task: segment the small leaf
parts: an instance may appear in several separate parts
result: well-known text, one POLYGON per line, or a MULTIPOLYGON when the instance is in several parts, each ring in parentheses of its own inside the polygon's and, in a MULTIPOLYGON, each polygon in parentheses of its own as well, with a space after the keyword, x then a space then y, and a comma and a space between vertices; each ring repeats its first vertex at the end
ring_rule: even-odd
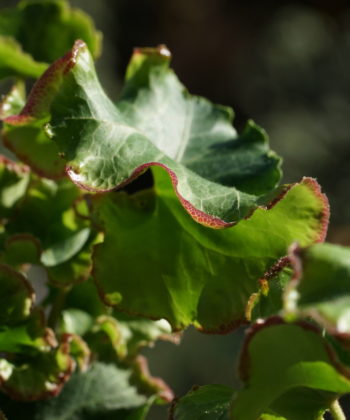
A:
POLYGON ((23 197, 27 190, 30 176, 28 167, 24 165, 14 162, 0 155, 0 218, 7 218, 11 213, 11 208, 23 197))
POLYGON ((0 326, 5 325, 12 325, 23 320, 29 316, 32 306, 34 298, 34 291, 24 276, 9 266, 0 263, 0 326))
POLYGON ((62 311, 60 323, 60 332, 65 333, 74 334, 82 336, 90 329, 93 323, 93 319, 91 315, 84 311, 73 308, 69 308, 71 309, 66 309, 62 311))
POLYGON ((69 346, 67 342, 63 342, 59 347, 51 351, 41 352, 31 356, 26 354, 17 360, 12 361, 10 356, 0 359, 0 388, 12 398, 24 401, 33 401, 47 398, 58 394, 62 388, 63 384, 70 376, 74 368, 74 361, 69 355, 69 346))
POLYGON ((53 347, 57 345, 53 331, 46 327, 44 313, 40 310, 36 308, 32 312, 29 317, 20 323, 13 326, 6 327, 2 326, 0 330, 0 353, 5 353, 36 354, 40 351, 44 352, 49 350, 53 347))
POLYGON ((146 398, 138 393, 136 389, 129 382, 131 371, 118 368, 112 365, 96 363, 91 366, 89 370, 83 373, 75 373, 67 383, 59 396, 48 401, 40 406, 37 415, 37 420, 85 420, 88 418, 110 419, 115 418, 127 419, 131 412, 137 408, 143 406, 146 402, 146 398))
POLYGON ((18 80, 13 86, 9 93, 2 98, 0 104, 0 119, 3 119, 9 116, 19 113, 22 109, 25 104, 25 85, 22 80, 18 80))
POLYGON ((232 397, 234 392, 232 388, 222 385, 205 385, 207 386, 194 387, 188 394, 176 401, 174 403, 170 417, 170 420, 230 420, 229 410, 232 397))
MULTIPOLYGON (((287 251, 289 244, 297 238, 302 244, 310 244, 323 238, 327 217, 327 206, 315 181, 308 179, 289 187, 284 197, 269 210, 257 209, 250 219, 242 221, 235 226, 224 230, 209 229, 195 222, 182 208, 165 173, 157 173, 156 177, 164 175, 166 181, 160 190, 143 192, 130 197, 120 193, 97 195, 92 198, 97 222, 105 232, 104 242, 95 246, 93 257, 94 262, 93 275, 105 304, 115 305, 118 310, 155 319, 165 318, 176 331, 190 324, 207 331, 224 332, 245 321, 245 308, 250 295, 257 291, 257 282, 287 251)), ((158 172, 164 171, 157 167, 158 172)))
POLYGON ((69 352, 70 354, 76 362, 79 369, 82 372, 86 371, 89 365, 91 356, 91 352, 87 344, 79 335, 73 334, 63 334, 63 341, 69 343, 70 348, 69 352))
POLYGON ((4 263, 19 269, 24 264, 38 264, 40 260, 41 250, 41 244, 35 237, 30 234, 16 234, 18 235, 13 235, 7 238, 5 242, 5 248, 3 252, 0 256, 1 261, 4 263))
POLYGON ((350 300, 350 248, 329 244, 317 244, 305 249, 294 246, 290 248, 290 259, 292 263, 293 271, 293 280, 286 289, 285 298, 286 310, 289 315, 294 314, 301 317, 312 317, 332 334, 348 335, 350 338, 350 312, 349 308, 350 300))
POLYGON ((36 62, 31 55, 23 51, 21 45, 14 39, 10 37, 0 35, 0 54, 1 58, 0 65, 0 79, 8 77, 18 76, 19 77, 28 77, 37 78, 47 69, 48 65, 42 62, 36 62))
POLYGON ((323 414, 333 401, 341 395, 350 392, 350 380, 340 372, 334 354, 318 329, 310 324, 304 323, 287 324, 278 318, 271 318, 265 322, 257 324, 250 330, 246 340, 240 364, 241 376, 245 384, 244 388, 235 395, 232 406, 232 418, 236 419, 255 420, 263 414, 272 413, 277 416, 285 417, 289 420, 299 420, 303 418, 310 420, 317 420, 323 414))
POLYGON ((101 34, 95 30, 92 20, 82 11, 75 9, 71 9, 66 1, 62 0, 33 0, 29 1, 21 1, 16 8, 3 10, 0 14, 0 34, 14 37, 22 46, 25 51, 33 56, 36 61, 52 62, 65 53, 71 46, 76 39, 81 38, 87 43, 91 51, 95 56, 99 55, 101 46, 101 34))

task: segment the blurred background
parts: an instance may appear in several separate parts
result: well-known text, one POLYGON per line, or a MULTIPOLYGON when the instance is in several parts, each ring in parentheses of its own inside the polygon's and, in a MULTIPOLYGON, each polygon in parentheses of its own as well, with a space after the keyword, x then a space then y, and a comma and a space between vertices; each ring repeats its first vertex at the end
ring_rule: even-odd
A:
MULTIPOLYGON (((263 1, 205 0, 71 0, 71 4, 81 8, 93 16, 97 26, 104 34, 104 51, 98 63, 98 71, 104 87, 113 99, 117 99, 126 66, 134 47, 166 44, 173 54, 173 68, 191 93, 205 96, 212 101, 233 107, 236 114, 236 128, 241 129, 250 117, 267 130, 272 148, 284 158, 284 182, 298 181, 303 176, 316 177, 329 198, 331 206, 331 224, 328 241, 350 246, 350 4, 348 0, 267 0, 263 1)), ((165 379, 178 395, 185 394, 193 384, 222 383, 232 385, 237 384, 234 367, 237 360, 238 347, 244 333, 241 329, 226 336, 208 336, 191 330, 185 332, 180 348, 168 343, 158 343, 154 349, 144 351, 150 358, 151 372, 165 379)), ((164 409, 155 409, 149 419, 166 419, 164 409)), ((1 7, 17 3, 15 1, 0 0, 1 7)))

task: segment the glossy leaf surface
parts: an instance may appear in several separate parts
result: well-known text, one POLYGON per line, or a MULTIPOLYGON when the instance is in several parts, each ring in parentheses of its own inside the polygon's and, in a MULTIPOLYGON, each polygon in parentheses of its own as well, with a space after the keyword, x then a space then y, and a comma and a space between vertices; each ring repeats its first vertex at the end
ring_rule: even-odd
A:
POLYGON ((350 392, 350 381, 338 370, 335 357, 319 330, 307 323, 293 324, 287 324, 278 318, 272 319, 254 326, 247 337, 240 365, 242 379, 245 383, 245 387, 235 395, 232 406, 232 419, 255 420, 264 413, 269 413, 279 416, 285 417, 289 420, 299 420, 303 418, 311 420, 317 420, 338 396, 350 392))
POLYGON ((223 230, 213 230, 196 223, 183 209, 174 193, 168 177, 160 167, 156 169, 158 181, 156 193, 149 191, 130 197, 123 194, 107 194, 94 197, 95 216, 105 233, 105 241, 95 247, 93 273, 101 294, 107 303, 128 312, 154 318, 166 318, 175 329, 181 329, 192 323, 198 327, 211 331, 225 331, 245 320, 245 306, 250 295, 257 290, 258 279, 281 257, 285 255, 289 244, 297 238, 301 243, 308 244, 323 238, 327 207, 315 183, 307 180, 290 188, 282 200, 269 210, 259 209, 248 219, 231 228, 223 230))

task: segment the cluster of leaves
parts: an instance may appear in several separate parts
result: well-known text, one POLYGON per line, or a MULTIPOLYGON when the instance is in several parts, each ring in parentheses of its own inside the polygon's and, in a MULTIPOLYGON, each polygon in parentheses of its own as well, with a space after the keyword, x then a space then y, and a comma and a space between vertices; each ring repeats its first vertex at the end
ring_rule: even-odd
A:
POLYGON ((120 99, 115 105, 102 90, 93 65, 100 48, 100 37, 87 15, 71 9, 64 0, 22 0, 16 9, 0 12, 0 77, 14 78, 14 86, 0 103, 0 116, 3 122, 2 139, 8 157, 0 161, 0 206, 1 228, 0 279, 0 368, 1 408, 8 417, 22 412, 35 420, 109 418, 143 420, 152 404, 172 401, 172 392, 162 380, 150 376, 145 359, 139 355, 139 348, 163 337, 177 340, 178 332, 190 325, 209 333, 226 333, 236 326, 251 323, 242 350, 240 366, 242 385, 238 391, 218 384, 197 388, 173 403, 170 416, 175 419, 310 419, 319 420, 341 395, 350 392, 349 317, 347 310, 350 290, 350 250, 324 244, 329 215, 328 203, 315 179, 305 178, 298 183, 279 186, 281 160, 268 146, 267 134, 251 120, 239 135, 232 126, 233 110, 189 94, 169 67, 171 55, 165 46, 136 49, 131 57, 120 99), (31 280, 34 265, 41 267, 42 285, 48 294, 42 302, 36 302, 31 280), (125 187, 147 170, 151 172, 153 185, 132 193, 125 187), (27 98, 24 81, 27 77, 38 78, 27 98))

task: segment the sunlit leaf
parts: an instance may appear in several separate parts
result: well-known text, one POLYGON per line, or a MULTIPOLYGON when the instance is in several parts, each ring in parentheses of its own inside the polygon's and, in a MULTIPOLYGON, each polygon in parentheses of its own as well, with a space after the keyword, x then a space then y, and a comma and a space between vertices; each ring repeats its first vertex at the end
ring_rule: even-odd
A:
POLYGON ((304 245, 322 239, 327 216, 327 207, 316 183, 308 179, 290 187, 284 198, 268 211, 261 209, 257 210, 250 219, 242 221, 235 226, 224 230, 213 230, 196 223, 182 208, 174 193, 170 182, 162 169, 157 168, 157 178, 164 177, 162 185, 155 192, 149 191, 131 197, 118 193, 99 195, 94 197, 95 216, 105 233, 104 243, 95 246, 93 274, 104 301, 124 311, 153 318, 164 318, 176 329, 181 329, 192 323, 198 327, 210 331, 226 331, 245 320, 245 308, 250 295, 258 290, 258 281, 287 251, 289 244, 297 238, 304 245))

